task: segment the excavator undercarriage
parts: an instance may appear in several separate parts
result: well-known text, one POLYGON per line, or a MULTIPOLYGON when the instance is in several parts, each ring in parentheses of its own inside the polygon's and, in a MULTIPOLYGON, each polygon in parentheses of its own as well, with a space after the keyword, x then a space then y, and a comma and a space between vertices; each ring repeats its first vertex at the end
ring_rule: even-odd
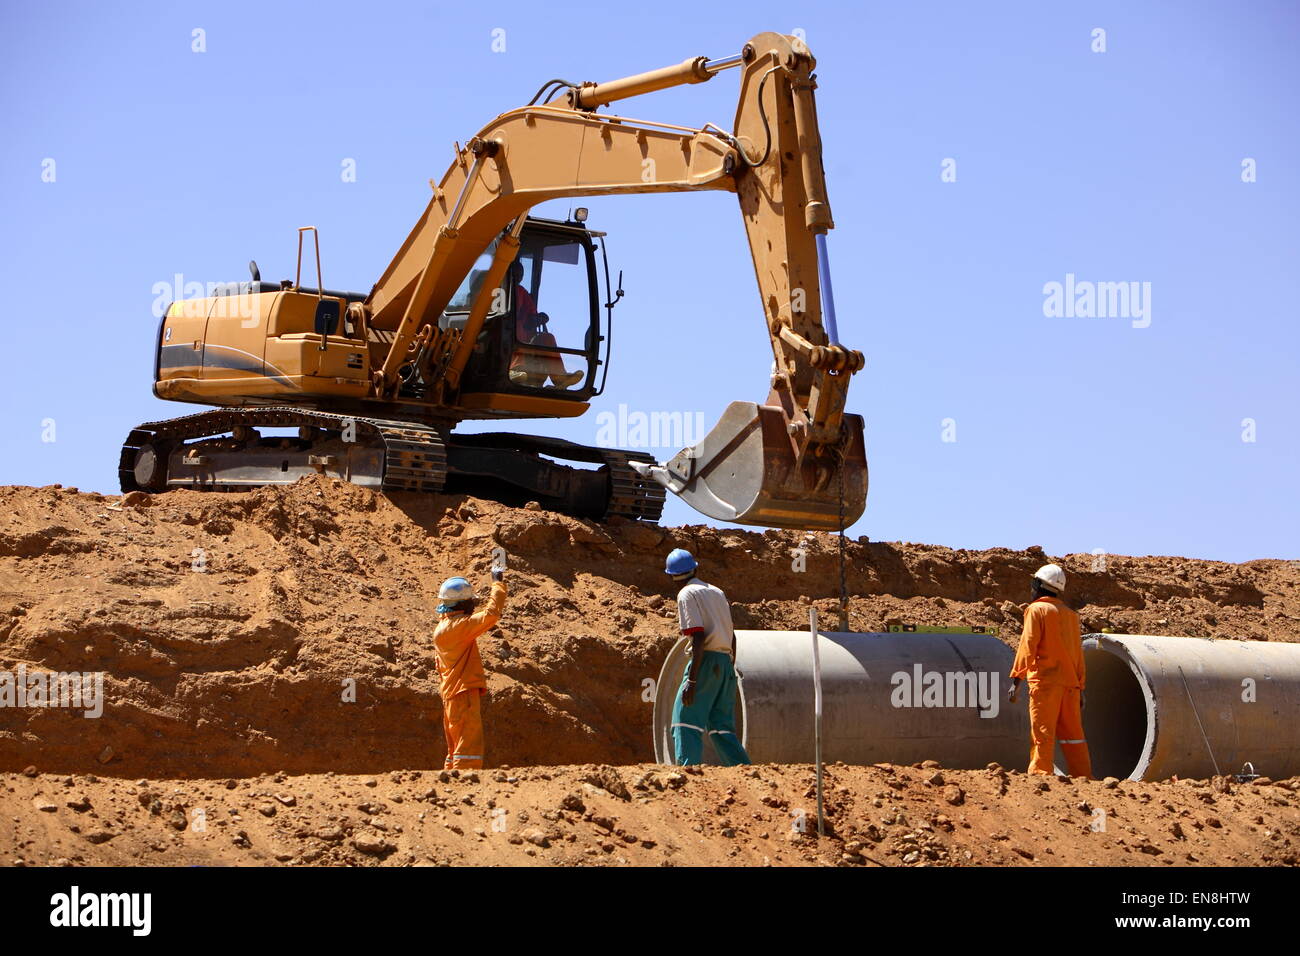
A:
POLYGON ((654 463, 647 454, 583 446, 558 439, 507 433, 453 435, 445 428, 408 422, 345 416, 289 407, 219 410, 142 425, 133 430, 122 449, 119 470, 121 489, 159 492, 180 487, 208 491, 244 491, 264 485, 290 484, 307 475, 322 475, 389 492, 470 493, 519 505, 534 501, 551 510, 599 520, 618 515, 630 519, 659 520, 665 497, 664 487, 634 471, 631 462, 654 463), (263 436, 258 428, 297 429, 295 436, 263 436), (596 464, 597 468, 576 468, 551 460, 557 458, 596 464))

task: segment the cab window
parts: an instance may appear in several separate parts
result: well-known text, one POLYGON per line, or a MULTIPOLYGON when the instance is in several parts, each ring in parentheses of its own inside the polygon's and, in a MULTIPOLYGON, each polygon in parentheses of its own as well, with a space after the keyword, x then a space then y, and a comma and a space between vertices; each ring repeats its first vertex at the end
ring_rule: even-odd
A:
POLYGON ((512 383, 526 387, 565 390, 581 387, 588 374, 587 340, 591 324, 591 306, 588 265, 582 243, 560 237, 534 236, 526 239, 517 258, 508 269, 505 284, 512 308, 512 348, 509 366, 509 378, 512 383))

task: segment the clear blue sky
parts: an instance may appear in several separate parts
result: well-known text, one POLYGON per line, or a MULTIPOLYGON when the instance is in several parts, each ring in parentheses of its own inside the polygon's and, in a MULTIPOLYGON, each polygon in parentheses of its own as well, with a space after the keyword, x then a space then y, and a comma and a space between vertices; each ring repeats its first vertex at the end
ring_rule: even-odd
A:
MULTIPOLYGON (((872 479, 867 512, 852 533, 973 548, 1040 544, 1052 553, 1178 554, 1217 558, 1300 557, 1299 457, 1300 8, 1285 2, 738 4, 651 9, 636 4, 216 3, 4 3, 0 10, 0 271, 8 361, 0 381, 0 482, 115 491, 118 446, 134 423, 194 411, 152 397, 153 285, 178 273, 201 282, 241 279, 252 256, 271 280, 292 274, 297 225, 320 226, 327 286, 368 290, 417 218, 452 149, 498 113, 525 102, 546 78, 606 80, 699 55, 728 56, 760 30, 803 31, 819 63, 819 110, 835 229, 830 238, 842 338, 869 357, 850 394, 850 409, 865 414, 872 479), (1077 280, 1151 283, 1150 320, 1045 316, 1044 284, 1077 280), (1244 158, 1256 160, 1257 182, 1242 183, 1244 158), (342 182, 343 159, 356 160, 357 182, 342 182), (205 30, 206 53, 191 52, 193 29, 205 30), (940 181, 947 158, 956 160, 957 182, 940 181), (56 442, 42 442, 42 420, 55 420, 56 442), (1106 52, 1093 52, 1093 29, 1105 29, 1106 52), (505 30, 506 52, 491 51, 495 28, 505 30), (44 160, 55 159, 56 182, 42 182, 44 160), (1254 419, 1255 442, 1243 442, 1243 419, 1254 419), (945 418, 954 420, 956 441, 943 441, 945 418)), ((764 398, 771 356, 735 197, 721 193, 592 201, 591 226, 608 231, 613 266, 626 274, 609 389, 584 419, 524 427, 594 444, 599 410, 701 411, 710 425, 730 400, 764 398)), ((686 125, 731 124, 737 87, 735 74, 626 103, 625 114, 686 125)), ((666 522, 703 520, 673 501, 666 522)))

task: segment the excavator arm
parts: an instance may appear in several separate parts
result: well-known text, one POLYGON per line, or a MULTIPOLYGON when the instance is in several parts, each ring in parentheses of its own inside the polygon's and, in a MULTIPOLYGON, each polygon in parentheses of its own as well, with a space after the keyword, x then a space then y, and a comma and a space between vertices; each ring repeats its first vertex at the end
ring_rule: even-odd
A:
MULTIPOLYGON (((707 189, 735 190, 731 172, 738 160, 735 150, 715 133, 590 114, 563 107, 545 105, 521 108, 501 115, 469 141, 438 185, 427 209, 368 298, 370 326, 396 332, 393 350, 377 375, 376 388, 390 390, 396 386, 396 371, 421 327, 435 322, 478 257, 504 233, 492 267, 480 293, 484 307, 518 249, 517 234, 529 209, 549 199, 707 189)), ((466 351, 449 365, 445 393, 450 396, 486 310, 472 309, 462 342, 466 351)))
POLYGON ((528 209, 549 199, 712 189, 738 193, 774 357, 769 396, 765 403, 733 402, 709 436, 662 465, 638 465, 637 469, 712 517, 735 522, 784 527, 838 529, 855 522, 865 508, 867 473, 860 416, 844 413, 849 379, 864 365, 862 353, 845 348, 838 340, 825 238, 833 224, 826 190, 814 96, 814 60, 800 39, 765 32, 753 38, 738 56, 712 61, 704 57, 612 82, 568 87, 561 99, 504 113, 456 151, 455 161, 437 184, 424 214, 360 309, 370 327, 392 332, 392 345, 372 384, 376 398, 391 395, 398 386, 398 369, 426 346, 440 315, 479 256, 497 240, 492 265, 434 386, 437 401, 454 409, 461 374, 492 297, 519 248, 518 236, 528 209), (702 82, 734 66, 743 72, 733 133, 715 127, 689 128, 596 113, 600 106, 671 86, 702 82))

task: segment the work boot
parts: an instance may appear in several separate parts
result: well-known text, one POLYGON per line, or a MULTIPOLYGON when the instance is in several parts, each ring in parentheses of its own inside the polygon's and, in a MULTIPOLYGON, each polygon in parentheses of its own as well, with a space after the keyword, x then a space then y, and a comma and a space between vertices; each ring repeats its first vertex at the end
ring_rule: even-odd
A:
POLYGON ((553 373, 550 377, 553 384, 557 387, 565 389, 569 388, 577 383, 584 377, 584 373, 578 369, 574 371, 562 373, 557 375, 553 373))
POLYGON ((546 382, 546 374, 537 375, 521 369, 511 369, 508 374, 510 381, 515 384, 530 387, 544 387, 546 382))

